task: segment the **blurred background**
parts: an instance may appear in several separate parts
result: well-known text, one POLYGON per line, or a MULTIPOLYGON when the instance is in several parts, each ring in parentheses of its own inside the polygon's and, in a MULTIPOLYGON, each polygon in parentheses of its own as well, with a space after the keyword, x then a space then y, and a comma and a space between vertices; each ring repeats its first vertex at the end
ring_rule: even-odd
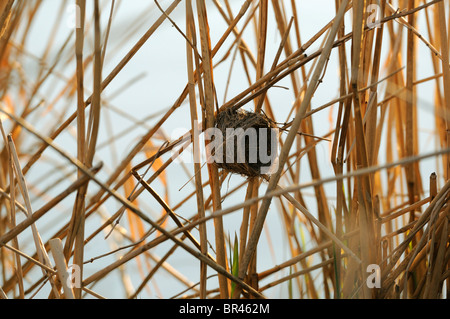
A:
MULTIPOLYGON (((76 86, 75 32, 78 11, 74 1, 48 0, 15 1, 14 8, 21 6, 22 12, 1 61, 3 75, 8 74, 8 89, 2 88, 1 107, 18 116, 27 108, 31 111, 25 118, 42 136, 50 136, 77 108, 76 86)), ((186 51, 186 40, 180 32, 186 32, 186 2, 181 0, 169 17, 176 25, 166 19, 102 92, 101 115, 97 147, 93 163, 104 163, 97 177, 104 182, 144 135, 151 130, 175 104, 188 82, 186 51)), ((100 4, 102 44, 107 41, 101 78, 106 78, 162 14, 154 1, 144 0, 123 1, 101 0, 100 4)), ((213 59, 215 93, 219 107, 250 86, 256 80, 256 71, 249 56, 257 57, 258 45, 257 31, 258 1, 253 1, 246 13, 236 26, 248 55, 237 49, 235 34, 229 35, 213 59)), ((336 16, 336 5, 334 0, 298 1, 269 1, 264 72, 269 72, 282 38, 275 15, 274 2, 278 4, 286 22, 295 15, 295 23, 289 37, 294 50, 312 38, 336 16)), ((85 244, 83 277, 87 278, 120 259, 131 248, 123 248, 140 239, 150 227, 127 211, 111 234, 108 226, 85 244)), ((49 146, 25 175, 33 210, 37 210, 76 180, 77 168, 49 146)), ((188 296, 196 290, 187 288, 200 282, 199 261, 178 247, 135 298, 170 298, 184 292, 188 296)), ((174 210, 181 220, 189 219, 197 214, 193 164, 189 148, 186 156, 169 164, 151 185, 174 210)), ((169 240, 124 264, 89 286, 91 290, 107 298, 125 298, 133 294, 158 261, 174 245, 169 240)), ((257 251, 257 272, 263 272, 292 258, 292 248, 282 207, 275 199, 271 205, 257 251)), ((436 125, 436 80, 428 80, 416 85, 415 95, 417 142, 416 154, 431 153, 441 148, 436 125)), ((125 171, 154 155, 166 141, 174 141, 191 129, 189 99, 185 101, 168 117, 146 145, 132 160, 125 171)), ((330 139, 318 141, 314 147, 321 178, 335 176, 331 160, 333 134, 328 133, 335 129, 338 113, 338 102, 310 116, 315 136, 330 139)), ((379 80, 394 72, 392 48, 399 45, 398 64, 406 67, 407 29, 394 19, 383 34, 379 80)), ((340 78, 338 48, 332 50, 321 82, 312 98, 310 108, 315 109, 340 97, 340 78)), ((296 99, 291 78, 287 76, 266 93, 276 121, 282 125, 294 119, 292 109, 296 99)), ((39 219, 36 225, 44 244, 64 228, 71 218, 75 196, 74 192, 39 219)), ((229 25, 222 15, 230 10, 235 17, 245 1, 236 0, 206 0, 212 48, 220 39, 229 25)), ((84 87, 85 99, 93 93, 94 1, 87 1, 84 47, 85 68, 84 87)), ((396 121, 387 119, 381 133, 377 165, 401 159, 403 153, 393 133, 397 128, 388 126, 396 121)), ((222 207, 226 208, 244 201, 246 177, 229 174, 221 185, 222 207)), ((95 233, 106 220, 121 208, 121 202, 110 197, 86 219, 85 238, 95 233)), ((307 284, 302 279, 300 285, 297 281, 287 280, 264 291, 265 296, 272 298, 296 298, 308 296, 307 284)), ((434 76, 432 54, 424 42, 416 40, 415 81, 434 76)), ((382 172, 379 177, 393 208, 408 199, 404 178, 389 179, 391 175, 382 172)), ((13 134, 23 166, 43 143, 32 134, 21 128, 13 134)), ((428 178, 435 171, 439 188, 445 180, 441 157, 430 157, 419 162, 423 193, 429 193, 428 178)), ((42 283, 42 271, 36 266, 23 275, 28 297, 47 298, 52 288, 42 283)), ((235 237, 239 235, 242 218, 242 208, 224 216, 224 229, 228 259, 232 253, 235 237)), ((68 154, 77 158, 77 128, 74 120, 53 142, 68 154)), ((303 252, 316 247, 311 224, 298 217, 292 226, 303 252)), ((166 212, 150 194, 143 192, 136 203, 147 216, 156 221, 166 212)), ((318 218, 317 196, 313 187, 306 187, 300 190, 308 210, 318 218)), ((303 156, 298 159, 298 184, 313 181, 309 161, 303 156)), ((32 256, 36 252, 31 231, 27 228, 18 238, 21 250, 32 256)), ((416 29, 426 39, 430 39, 427 16, 432 11, 416 13, 416 29)), ((330 213, 336 209, 336 183, 323 184, 330 213)), ((327 294, 321 282, 323 274, 320 266, 309 272, 316 285, 318 297, 325 298, 327 294)), ((288 275, 295 269, 287 267, 260 281, 260 288, 288 275)), ((388 81, 381 81, 378 87, 379 102, 394 92, 388 81)), ((326 39, 326 31, 304 52, 309 55, 319 50, 326 39)), ((214 226, 211 220, 207 222, 209 249, 214 255, 214 226)), ((208 290, 218 289, 216 272, 208 267, 208 290)), ((1 119, 7 135, 17 125, 4 113, 1 119)), ((125 197, 129 196, 137 182, 133 180, 117 190, 125 197)), ((147 177, 175 153, 168 152, 155 162, 147 177)), ((86 199, 87 204, 101 188, 90 182, 86 199)), ((352 31, 352 9, 345 14, 345 34, 352 31)), ((11 270, 4 266, 1 283, 4 288, 11 279, 11 270)), ((320 256, 312 255, 305 259, 308 266, 321 262, 320 256)), ((404 10, 407 1, 391 1, 393 8, 404 10)), ((305 65, 304 71, 309 76, 315 65, 315 60, 305 65)), ((172 0, 159 0, 159 4, 164 10, 172 4, 172 0)), ((286 187, 295 183, 287 176, 279 182, 286 187)), ((202 167, 203 182, 209 181, 206 165, 202 167)), ((300 69, 295 72, 299 85, 304 84, 300 69)), ((163 225, 170 230, 176 226, 172 221, 166 220, 163 225)), ((345 43, 350 62, 351 40, 345 43)), ((263 181, 258 194, 263 195, 267 184, 263 181)), ((17 224, 25 219, 24 214, 17 214, 17 224)), ((205 200, 211 193, 210 187, 205 186, 205 200)), ((17 294, 17 289, 9 289, 8 297, 17 294)), ((242 108, 252 110, 255 104, 249 103, 242 108)), ((3 205, 0 216, 6 218, 6 209, 3 205)), ((414 1, 418 7, 427 1, 414 1)), ((405 67, 397 72, 407 74, 405 67)), ((443 1, 447 10, 450 1, 443 1)), ((283 51, 280 62, 287 57, 283 51)), ((193 0, 195 18, 197 10, 193 0)), ((202 111, 198 102, 198 115, 202 111)))

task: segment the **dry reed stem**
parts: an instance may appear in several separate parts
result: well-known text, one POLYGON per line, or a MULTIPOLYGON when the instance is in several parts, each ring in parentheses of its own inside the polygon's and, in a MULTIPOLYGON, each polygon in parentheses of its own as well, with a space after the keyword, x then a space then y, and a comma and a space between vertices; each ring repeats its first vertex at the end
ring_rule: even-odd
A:
MULTIPOLYGON (((197 9, 199 24, 203 63, 204 89, 204 103, 206 128, 210 128, 214 127, 214 104, 215 106, 213 73, 211 47, 206 6, 204 2, 197 0, 197 9)), ((228 270, 225 243, 225 239, 223 227, 223 222, 221 217, 214 219, 214 223, 217 263, 226 270, 228 270)), ((221 210, 221 200, 219 183, 218 168, 208 162, 208 170, 212 195, 213 205, 213 211, 221 210)), ((229 298, 228 287, 228 282, 224 277, 219 275, 219 285, 221 298, 229 298)), ((211 140, 207 136, 206 141, 211 140)))
MULTIPOLYGON (((355 121, 356 149, 356 166, 364 168, 368 166, 367 149, 363 125, 362 113, 363 97, 357 92, 363 83, 361 78, 366 71, 362 69, 364 56, 363 43, 363 37, 364 23, 363 17, 365 13, 364 2, 353 2, 353 9, 354 14, 353 21, 352 57, 350 85, 353 93, 353 102, 355 121)), ((357 193, 358 197, 359 221, 361 229, 360 233, 362 269, 366 269, 368 265, 375 263, 373 251, 370 244, 374 242, 374 233, 372 199, 372 191, 369 176, 360 176, 356 181, 358 189, 357 193)), ((363 285, 363 297, 368 298, 370 294, 369 288, 363 285)))
MULTIPOLYGON (((439 2, 437 10, 438 10, 438 20, 439 26, 440 42, 442 53, 443 86, 444 90, 444 118, 446 121, 446 128, 447 136, 446 134, 447 144, 446 142, 447 148, 450 144, 450 80, 450 71, 448 43, 447 32, 446 27, 445 8, 443 2, 439 2)), ((448 155, 447 157, 446 178, 449 179, 450 177, 450 161, 448 155)))
MULTIPOLYGON (((86 1, 76 1, 80 11, 80 23, 81 27, 76 29, 76 39, 75 50, 77 65, 77 157, 80 162, 85 164, 86 144, 84 93, 84 76, 83 55, 84 41, 86 1)), ((72 250, 72 246, 75 242, 74 262, 80 269, 80 273, 82 274, 83 265, 84 237, 85 213, 85 206, 84 199, 86 195, 87 187, 82 187, 77 191, 77 195, 73 210, 73 214, 68 233, 68 237, 65 243, 65 258, 68 259, 72 250)), ((81 296, 81 287, 76 287, 75 293, 78 300, 81 296)), ((67 292, 68 296, 74 298, 73 291, 67 292)), ((78 170, 78 176, 82 176, 82 172, 78 170)), ((63 283, 63 288, 68 289, 66 288, 63 283)))
MULTIPOLYGON (((415 37, 412 30, 408 29, 407 40, 408 40, 407 51, 406 87, 406 97, 405 101, 406 125, 405 135, 406 147, 406 156, 413 156, 414 152, 413 145, 414 147, 415 136, 413 133, 414 120, 415 96, 413 89, 413 84, 415 76, 415 56, 416 58, 415 49, 415 37)), ((416 183, 414 173, 414 167, 412 164, 405 167, 408 192, 411 204, 415 202, 416 189, 416 183)), ((408 22, 414 29, 415 21, 414 14, 408 15, 408 22)), ((415 0, 409 0, 408 7, 410 9, 415 7, 415 0)), ((413 212, 411 212, 410 219, 410 223, 413 219, 413 212)))
MULTIPOLYGON (((203 192, 202 179, 200 161, 200 142, 198 136, 195 133, 192 141, 193 147, 193 152, 196 190, 197 206, 199 218, 205 217, 204 197, 203 192)), ((196 130, 195 125, 198 120, 195 87, 195 79, 193 61, 193 49, 188 45, 186 45, 187 55, 188 80, 191 123, 192 130, 196 130)), ((187 37, 191 40, 193 46, 196 47, 195 26, 194 17, 190 0, 186 2, 187 37)), ((207 284, 207 271, 206 264, 201 263, 200 268, 200 299, 206 299, 207 284)), ((205 256, 208 252, 207 241, 207 233, 206 224, 201 224, 199 229, 200 237, 200 250, 205 256)), ((195 51, 196 64, 198 67, 199 61, 198 52, 195 51)), ((201 83, 199 80, 199 87, 201 83)))
MULTIPOLYGON (((257 49, 256 79, 263 77, 266 52, 268 8, 268 0, 260 0, 259 5, 259 18, 257 22, 256 37, 258 40, 257 49)), ((241 234, 242 232, 244 242, 240 244, 239 257, 239 267, 247 267, 243 263, 243 256, 245 251, 247 235, 247 225, 249 217, 250 221, 248 231, 251 232, 254 226, 254 221, 258 213, 258 206, 256 203, 250 207, 250 217, 247 209, 244 213, 243 225, 240 227, 245 227, 245 229, 241 229, 241 234)), ((252 264, 250 267, 248 276, 253 287, 258 288, 256 269, 256 253, 255 253, 252 264)), ((259 185, 258 179, 252 178, 248 184, 248 189, 251 189, 250 196, 257 197, 258 193, 259 185)), ((264 94, 255 100, 255 113, 261 112, 262 105, 265 99, 265 95, 264 94)), ((240 289, 238 287, 234 292, 233 298, 239 298, 240 289)))
MULTIPOLYGON (((267 24, 268 12, 268 0, 260 0, 259 9, 258 32, 256 37, 258 40, 257 48, 258 48, 257 56, 256 75, 256 79, 262 78, 264 71, 264 67, 266 51, 267 24)), ((259 106, 264 98, 264 95, 255 100, 256 107, 254 112, 259 112, 260 108, 259 106)))
POLYGON ((0 27, 1 25, 0 33, 0 37, 2 37, 8 26, 12 11, 11 9, 14 3, 14 0, 2 0, 0 4, 0 27))
MULTIPOLYGON (((8 139, 6 136, 3 125, 0 118, 0 128, 5 146, 7 145, 6 149, 8 156, 8 169, 10 185, 10 191, 11 195, 3 194, 9 197, 10 201, 9 222, 9 226, 12 230, 16 225, 16 209, 15 211, 16 204, 20 206, 23 213, 27 214, 26 209, 15 200, 15 187, 14 166, 9 145, 8 139)), ((14 255, 15 262, 17 278, 19 289, 19 298, 24 299, 23 274, 22 266, 20 260, 19 253, 14 255)), ((19 251, 19 243, 17 237, 13 237, 13 249, 19 251)))
MULTIPOLYGON (((291 129, 280 154, 279 161, 280 166, 276 173, 271 178, 267 190, 268 193, 276 188, 284 165, 287 158, 288 153, 305 112, 309 102, 315 89, 326 60, 331 51, 335 36, 341 20, 344 14, 347 5, 347 1, 344 1, 341 6, 330 33, 328 40, 315 71, 311 83, 308 87, 301 105, 293 122, 291 129)), ((255 251, 270 204, 272 198, 267 198, 262 202, 259 214, 256 221, 254 230, 250 236, 242 264, 243 266, 240 270, 239 278, 243 278, 249 263, 255 251)))

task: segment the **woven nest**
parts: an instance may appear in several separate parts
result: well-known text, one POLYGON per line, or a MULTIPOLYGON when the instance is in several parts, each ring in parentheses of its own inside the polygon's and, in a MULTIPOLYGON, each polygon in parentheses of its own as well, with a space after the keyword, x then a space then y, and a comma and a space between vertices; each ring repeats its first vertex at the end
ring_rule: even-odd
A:
POLYGON ((273 120, 269 119, 265 114, 249 112, 241 109, 235 110, 230 108, 217 113, 215 121, 215 127, 221 131, 223 136, 223 145, 216 145, 215 153, 217 151, 217 147, 221 147, 219 156, 216 156, 214 162, 216 166, 229 172, 251 177, 261 176, 268 173, 268 168, 271 167, 276 159, 274 152, 277 148, 277 135, 273 135, 275 131, 276 126, 273 120), (230 136, 230 130, 226 129, 234 129, 235 134, 230 136), (252 137, 249 136, 252 131, 258 133, 252 137), (234 138, 234 142, 230 141, 234 138))

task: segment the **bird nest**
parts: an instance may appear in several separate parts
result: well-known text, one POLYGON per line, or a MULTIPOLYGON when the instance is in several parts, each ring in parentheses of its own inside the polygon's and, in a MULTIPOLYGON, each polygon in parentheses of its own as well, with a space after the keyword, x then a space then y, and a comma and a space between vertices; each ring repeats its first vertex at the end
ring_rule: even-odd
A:
POLYGON ((278 140, 278 130, 274 121, 269 118, 264 114, 251 112, 240 109, 236 110, 229 108, 218 113, 215 119, 215 128, 221 133, 213 135, 216 140, 219 136, 222 138, 215 141, 212 154, 214 159, 214 164, 218 167, 229 172, 238 174, 250 177, 254 177, 272 173, 275 166, 278 160, 277 144, 278 140))

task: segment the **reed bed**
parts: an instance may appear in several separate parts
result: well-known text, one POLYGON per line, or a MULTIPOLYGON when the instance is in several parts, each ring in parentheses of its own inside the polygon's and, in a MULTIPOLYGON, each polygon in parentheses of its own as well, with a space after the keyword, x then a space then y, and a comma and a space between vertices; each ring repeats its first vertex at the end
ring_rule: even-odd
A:
POLYGON ((0 298, 152 298, 439 299, 450 297, 450 159, 450 80, 449 57, 450 28, 449 0, 347 1, 192 0, 137 1, 130 7, 122 0, 31 1, 0 0, 0 148, 0 298), (241 176, 207 161, 203 154, 208 142, 200 132, 214 127, 217 113, 240 109, 266 117, 279 128, 279 168, 270 175, 241 176))

